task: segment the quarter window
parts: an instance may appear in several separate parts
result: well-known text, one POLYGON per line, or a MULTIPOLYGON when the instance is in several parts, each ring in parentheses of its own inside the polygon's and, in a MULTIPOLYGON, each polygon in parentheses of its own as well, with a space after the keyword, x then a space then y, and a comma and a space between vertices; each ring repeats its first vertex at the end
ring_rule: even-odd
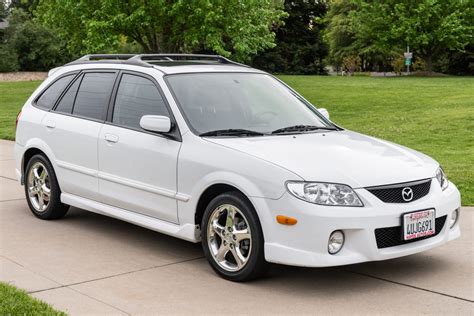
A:
POLYGON ((60 101, 57 106, 55 110, 55 111, 64 113, 71 114, 76 96, 81 80, 79 77, 69 88, 60 101))
POLYGON ((159 91, 152 81, 143 77, 128 74, 124 74, 120 82, 116 97, 112 121, 115 124, 136 129, 141 129, 139 123, 142 116, 147 115, 158 115, 169 116, 169 112, 159 91))
POLYGON ((64 89, 76 74, 72 74, 63 77, 57 80, 44 91, 40 97, 36 100, 36 105, 44 109, 51 109, 54 105, 57 99, 64 89))
POLYGON ((85 73, 79 88, 73 108, 73 115, 100 120, 102 120, 104 116, 105 110, 107 107, 111 90, 114 82, 115 73, 85 73))

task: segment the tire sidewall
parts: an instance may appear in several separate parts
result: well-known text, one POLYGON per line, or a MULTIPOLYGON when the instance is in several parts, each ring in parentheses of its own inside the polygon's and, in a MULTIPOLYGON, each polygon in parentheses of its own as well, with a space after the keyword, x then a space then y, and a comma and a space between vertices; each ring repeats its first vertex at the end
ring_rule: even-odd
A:
POLYGON ((201 224, 202 247, 206 257, 212 267, 218 274, 227 279, 233 281, 244 281, 252 279, 258 275, 261 269, 260 267, 266 263, 264 259, 264 239, 259 219, 251 203, 241 194, 237 192, 233 192, 220 195, 213 199, 206 208, 201 224), (207 239, 209 218, 214 210, 219 206, 225 204, 230 204, 236 206, 243 214, 246 218, 250 227, 252 240, 251 249, 252 249, 249 260, 241 270, 233 272, 227 271, 218 265, 210 251, 207 239))

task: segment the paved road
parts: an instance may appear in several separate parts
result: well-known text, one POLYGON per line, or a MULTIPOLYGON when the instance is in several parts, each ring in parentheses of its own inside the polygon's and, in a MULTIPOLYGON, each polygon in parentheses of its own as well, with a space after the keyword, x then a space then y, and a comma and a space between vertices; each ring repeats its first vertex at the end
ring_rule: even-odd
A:
POLYGON ((161 313, 238 314, 303 313, 359 314, 376 313, 406 314, 423 313, 474 314, 474 260, 473 246, 474 208, 462 208, 462 237, 440 248, 408 257, 387 261, 324 269, 310 269, 275 266, 266 278, 251 283, 239 284, 224 281, 216 276, 205 261, 200 246, 176 239, 116 220, 74 208, 64 219, 56 221, 40 221, 31 214, 24 199, 22 187, 14 180, 12 142, 0 141, 0 281, 8 282, 26 290, 33 295, 70 314, 154 314, 161 313))

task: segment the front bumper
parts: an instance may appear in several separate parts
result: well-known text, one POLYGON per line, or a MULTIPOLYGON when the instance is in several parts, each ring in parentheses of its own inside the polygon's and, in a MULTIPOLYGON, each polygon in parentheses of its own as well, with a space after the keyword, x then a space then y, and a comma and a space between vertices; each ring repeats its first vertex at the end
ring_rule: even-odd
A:
POLYGON ((416 201, 404 204, 389 204, 381 201, 365 189, 359 189, 355 190, 364 203, 365 207, 340 207, 315 205, 298 199, 287 193, 277 200, 258 198, 251 199, 259 215, 265 238, 265 257, 267 261, 282 264, 310 267, 319 267, 345 265, 368 261, 376 261, 400 257, 424 251, 443 244, 460 236, 459 222, 450 230, 450 219, 452 212, 460 207, 460 194, 454 184, 450 183, 445 191, 441 190, 436 179, 432 179, 431 189, 428 195, 416 201), (407 212, 434 208, 436 212, 436 219, 447 214, 447 219, 440 233, 433 237, 397 246, 378 249, 374 229, 401 225, 401 215, 407 212), (328 237, 334 230, 343 230, 345 237, 345 243, 341 251, 334 255, 328 253, 328 237), (276 215, 286 215, 297 219, 298 223, 292 227, 278 224, 276 220, 276 215))

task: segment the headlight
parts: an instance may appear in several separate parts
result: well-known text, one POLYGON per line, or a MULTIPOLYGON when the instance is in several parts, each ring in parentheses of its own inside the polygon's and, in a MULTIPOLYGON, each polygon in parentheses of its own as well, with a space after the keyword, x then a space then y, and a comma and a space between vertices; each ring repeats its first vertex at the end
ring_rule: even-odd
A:
POLYGON ((314 182, 287 182, 286 185, 289 192, 296 197, 308 202, 321 205, 338 206, 354 206, 359 207, 364 206, 362 202, 354 191, 349 186, 341 184, 324 183, 314 182))
POLYGON ((436 177, 440 185, 442 190, 445 190, 448 186, 449 183, 447 178, 442 167, 439 167, 436 173, 436 177))

